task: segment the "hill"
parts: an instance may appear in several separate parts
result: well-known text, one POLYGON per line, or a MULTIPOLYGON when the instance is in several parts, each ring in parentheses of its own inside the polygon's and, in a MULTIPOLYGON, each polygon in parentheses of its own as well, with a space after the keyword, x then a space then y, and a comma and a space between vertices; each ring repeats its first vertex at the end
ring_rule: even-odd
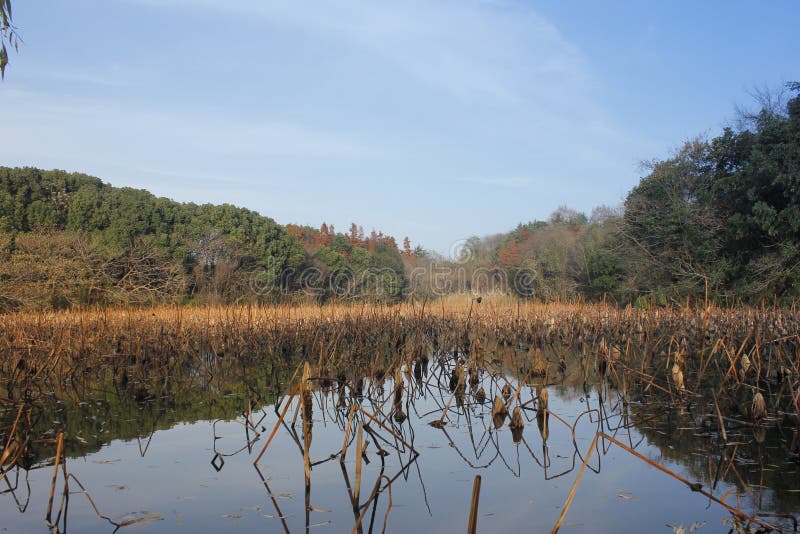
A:
MULTIPOLYGON (((403 266, 394 240, 381 234, 355 243, 331 232, 315 246, 309 246, 271 219, 250 210, 229 205, 181 203, 155 196, 144 190, 114 187, 93 176, 56 170, 0 167, 0 309, 66 307, 80 304, 125 303, 141 304, 168 301, 233 301, 247 299, 273 299, 304 292, 315 298, 327 298, 332 292, 329 279, 337 269, 388 268, 397 278, 396 285, 402 285, 403 266), (316 279, 308 280, 308 272, 315 272, 316 279)), ((396 298, 399 293, 383 297, 396 298)))

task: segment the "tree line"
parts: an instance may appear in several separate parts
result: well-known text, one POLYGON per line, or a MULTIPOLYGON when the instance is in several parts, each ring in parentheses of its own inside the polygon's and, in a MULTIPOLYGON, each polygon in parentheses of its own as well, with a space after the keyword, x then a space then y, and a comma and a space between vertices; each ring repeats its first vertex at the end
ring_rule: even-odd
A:
POLYGON ((739 124, 710 139, 698 138, 685 143, 670 158, 648 162, 645 174, 620 207, 598 206, 589 215, 561 206, 546 220, 521 224, 508 233, 467 240, 460 258, 446 258, 412 245, 406 237, 400 247, 393 237, 353 224, 344 233, 325 223, 318 227, 282 225, 255 212, 229 205, 180 203, 136 189, 113 187, 91 176, 63 171, 0 167, 0 310, 103 304, 147 304, 157 302, 223 302, 285 298, 364 298, 395 301, 405 298, 433 298, 449 291, 502 291, 538 299, 608 299, 641 305, 678 303, 689 299, 709 299, 720 303, 757 302, 768 297, 789 304, 800 294, 800 83, 787 85, 788 99, 764 98, 757 112, 741 113, 739 124))
POLYGON ((790 304, 800 295, 800 94, 800 84, 792 83, 779 95, 762 94, 758 112, 740 112, 739 124, 710 139, 698 138, 683 144, 672 157, 645 164, 646 173, 619 208, 598 207, 588 216, 564 206, 555 211, 548 220, 522 224, 509 233, 469 241, 470 252, 467 268, 500 269, 508 281, 514 279, 517 272, 525 270, 530 283, 523 288, 539 299, 570 298, 600 299, 609 297, 623 303, 666 305, 692 299, 709 299, 720 303, 755 302, 768 299, 790 304))
MULTIPOLYGON (((114 187, 88 175, 52 170, 0 167, 0 309, 59 308, 90 304, 148 304, 158 302, 229 302, 246 299, 270 300, 301 292, 304 285, 314 284, 313 298, 325 299, 331 296, 329 279, 346 268, 358 272, 371 267, 395 279, 390 287, 403 286, 403 263, 393 238, 378 234, 354 245, 340 235, 328 234, 319 246, 307 247, 299 238, 275 221, 250 210, 229 205, 181 203, 157 197, 144 190, 114 187)), ((377 295, 386 299, 397 299, 398 293, 377 295)), ((360 295, 368 295, 370 289, 362 286, 360 295)))

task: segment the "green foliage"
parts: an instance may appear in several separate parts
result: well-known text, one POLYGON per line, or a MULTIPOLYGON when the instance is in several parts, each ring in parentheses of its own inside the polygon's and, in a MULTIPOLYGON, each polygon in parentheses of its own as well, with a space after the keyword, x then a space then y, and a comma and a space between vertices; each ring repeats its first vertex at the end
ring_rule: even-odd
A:
POLYGON ((334 298, 349 299, 353 298, 392 302, 400 299, 405 282, 403 262, 398 250, 389 243, 378 242, 373 253, 366 248, 352 245, 340 234, 333 239, 332 247, 322 246, 317 248, 312 258, 313 264, 318 270, 319 276, 307 280, 314 283, 311 293, 323 299, 334 298), (350 257, 345 255, 349 251, 350 257))
POLYGON ((587 259, 587 270, 588 280, 583 290, 588 297, 594 299, 599 299, 608 294, 615 294, 619 288, 624 276, 624 272, 621 262, 615 253, 610 250, 603 248, 597 248, 588 252, 587 259))
POLYGON ((353 249, 351 256, 351 267, 356 274, 361 273, 368 269, 372 266, 372 256, 367 249, 361 247, 357 247, 353 249))
MULTIPOLYGON (((72 306, 92 302, 125 302, 126 297, 138 303, 160 300, 199 299, 212 302, 259 298, 274 298, 288 290, 304 290, 310 281, 303 279, 303 269, 314 266, 321 275, 313 292, 324 298, 342 295, 337 280, 348 279, 346 296, 398 300, 405 282, 403 262, 393 238, 377 233, 367 238, 330 233, 324 236, 330 246, 317 246, 307 252, 297 238, 272 220, 253 211, 229 205, 184 204, 156 197, 144 190, 113 187, 94 177, 61 171, 0 167, 0 232, 30 234, 26 254, 17 253, 5 267, 13 281, 5 298, 6 307, 72 306), (43 243, 61 233, 81 241, 92 256, 91 273, 81 274, 80 279, 92 280, 81 286, 67 284, 57 300, 49 297, 46 280, 49 276, 69 277, 67 270, 45 271, 32 268, 51 254, 43 243), (26 281, 24 273, 32 269, 40 274, 26 281)), ((49 260, 75 271, 81 263, 81 257, 64 252, 49 260)), ((316 241, 319 232, 294 226, 293 230, 316 241)), ((58 250, 69 251, 71 247, 65 241, 58 250)))
POLYGON ((153 254, 161 261, 182 265, 186 275, 193 278, 188 287, 191 293, 235 288, 238 295, 247 293, 247 276, 260 271, 281 272, 287 269, 300 267, 305 262, 305 253, 301 245, 273 220, 249 210, 228 205, 209 205, 183 204, 164 198, 158 198, 146 191, 129 188, 115 188, 94 177, 56 170, 44 171, 33 168, 0 168, 0 232, 75 232, 93 236, 93 247, 109 262, 129 256, 143 237, 155 248, 153 254))
MULTIPOLYGON (((458 263, 469 270, 502 271, 509 282, 508 291, 540 299, 580 297, 597 300, 607 295, 617 300, 645 306, 684 302, 686 298, 757 301, 766 297, 788 302, 800 297, 800 95, 796 95, 780 110, 768 98, 760 113, 745 116, 747 126, 736 130, 728 128, 711 140, 698 139, 684 144, 673 157, 647 164, 648 172, 626 197, 622 217, 612 209, 603 207, 593 210, 591 217, 562 205, 546 220, 521 224, 510 233, 469 241, 470 261, 458 263), (524 278, 526 285, 520 288, 512 282, 524 278)), ((800 92, 800 83, 788 84, 790 91, 800 92)))
MULTIPOLYGON (((608 207, 596 208, 590 216, 561 205, 547 220, 521 224, 508 234, 469 239, 456 267, 483 289, 496 286, 477 278, 506 277, 506 291, 540 299, 609 297, 642 306, 663 305, 690 297, 753 300, 775 296, 785 301, 800 297, 800 96, 793 97, 782 110, 770 106, 749 117, 745 128, 727 128, 714 139, 689 141, 670 158, 650 163, 648 172, 626 197, 623 215, 608 207)), ((0 237, 6 236, 0 251, 9 267, 0 276, 18 281, 17 292, 0 293, 0 304, 10 307, 25 305, 26 292, 57 306, 96 300, 113 288, 146 295, 155 288, 173 293, 182 287, 186 298, 245 299, 251 286, 302 290, 310 283, 297 274, 313 266, 316 298, 365 298, 394 302, 407 284, 427 295, 435 293, 421 277, 409 284, 404 272, 425 259, 431 265, 435 256, 406 244, 402 256, 393 238, 373 230, 368 237, 355 223, 345 235, 323 223, 320 229, 291 225, 286 230, 268 218, 237 206, 182 204, 137 189, 116 188, 84 174, 0 167, 0 237), (36 257, 53 256, 80 275, 36 265, 36 257), (43 286, 48 277, 61 280, 62 293, 26 285, 26 277, 43 286), (44 241, 59 232, 70 232, 58 247, 45 247, 44 241), (68 258, 73 243, 80 244, 81 253, 68 258), (33 233, 41 238, 17 241, 17 237, 33 233)), ((789 84, 788 89, 800 93, 800 84, 789 84)), ((273 292, 255 292, 267 298, 273 292)))
POLYGON ((129 249, 132 240, 139 236, 151 236, 172 254, 179 257, 198 251, 204 238, 211 233, 218 232, 241 246, 251 258, 254 265, 263 266, 268 264, 297 267, 304 259, 303 248, 272 220, 249 210, 228 205, 207 205, 183 204, 157 197, 146 191, 129 188, 117 188, 102 183, 99 179, 80 174, 69 174, 62 171, 42 171, 31 168, 0 168, 0 224, 3 230, 25 232, 41 228, 87 232, 99 235, 109 248, 121 251, 129 249))
POLYGON ((352 251, 353 247, 346 237, 342 234, 338 234, 333 238, 331 248, 336 252, 347 255, 352 251))
POLYGON ((711 191, 713 162, 710 157, 710 145, 704 141, 696 140, 685 144, 673 158, 651 164, 652 171, 629 194, 625 203, 623 231, 628 249, 628 266, 636 292, 654 289, 666 290, 672 288, 684 293, 699 293, 704 290, 706 280, 718 283, 721 219, 711 191))
POLYGON ((315 258, 322 262, 327 267, 334 270, 345 268, 346 264, 344 256, 331 248, 326 246, 322 246, 316 251, 315 258))
POLYGON ((728 128, 710 142, 698 141, 685 145, 675 157, 654 164, 651 171, 627 197, 623 229, 626 240, 631 286, 634 293, 657 290, 674 298, 702 294, 707 286, 712 295, 753 299, 776 296, 786 300, 800 296, 800 117, 797 113, 800 97, 796 96, 788 102, 785 110, 763 109, 751 119, 748 127, 738 131, 728 128))
POLYGON ((13 25, 13 14, 10 0, 0 0, 0 78, 4 78, 5 69, 9 61, 6 43, 16 51, 19 45, 19 38, 16 29, 13 25))

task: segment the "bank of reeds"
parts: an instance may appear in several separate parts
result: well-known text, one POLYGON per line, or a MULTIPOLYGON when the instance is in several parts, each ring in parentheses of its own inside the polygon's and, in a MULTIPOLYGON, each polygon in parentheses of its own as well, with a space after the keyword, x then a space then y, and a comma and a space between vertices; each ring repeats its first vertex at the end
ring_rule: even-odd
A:
MULTIPOLYGON (((535 304, 485 299, 481 304, 468 300, 390 306, 361 304, 317 306, 242 306, 8 314, 0 316, 0 370, 5 391, 0 393, 3 403, 46 384, 65 383, 101 368, 114 370, 120 380, 140 372, 169 374, 171 367, 224 358, 253 362, 261 359, 302 357, 334 376, 357 369, 388 367, 396 357, 412 361, 435 352, 508 361, 540 377, 576 355, 587 372, 607 373, 612 365, 677 394, 699 394, 706 384, 751 390, 750 400, 761 389, 774 385, 796 386, 798 373, 798 315, 794 310, 775 308, 678 308, 641 310, 598 304, 535 304)), ((780 408, 792 412, 795 395, 791 404, 780 408)))
MULTIPOLYGON (((258 462, 293 405, 295 419, 302 413, 303 461, 307 486, 314 461, 310 456, 314 391, 334 395, 345 431, 341 460, 346 456, 348 440, 356 439, 356 459, 360 458, 361 433, 368 423, 381 428, 410 451, 417 452, 390 428, 405 421, 415 384, 436 382, 443 408, 430 416, 430 423, 446 432, 448 415, 461 412, 467 404, 495 399, 487 408, 497 428, 509 422, 515 442, 520 442, 525 427, 522 410, 536 409, 536 424, 546 445, 551 414, 560 423, 571 426, 548 408, 548 385, 561 383, 568 374, 585 384, 610 383, 627 403, 657 397, 679 407, 694 403, 727 442, 726 428, 732 425, 759 427, 777 422, 797 427, 800 417, 798 312, 789 308, 657 308, 645 310, 586 303, 539 304, 498 299, 461 299, 390 306, 362 304, 315 306, 241 306, 12 314, 0 316, 0 401, 15 417, 0 429, 3 445, 0 473, 9 473, 30 441, 26 421, 38 398, 49 394, 66 395, 84 382, 103 376, 121 391, 143 400, 154 397, 169 381, 181 376, 211 376, 217 368, 257 369, 262 362, 286 362, 284 367, 298 369, 293 377, 281 380, 285 393, 279 419, 254 461, 258 462), (369 413, 352 401, 384 387, 391 384, 390 395, 375 397, 377 409, 369 413), (520 394, 525 385, 534 386, 536 394, 523 399, 520 394)), ((357 468, 352 496, 356 526, 362 521, 365 504, 359 501, 360 475, 357 468)), ((366 503, 392 484, 379 478, 366 503)), ((254 423, 245 428, 259 438, 254 423)), ((246 450, 253 451, 249 436, 246 450)))

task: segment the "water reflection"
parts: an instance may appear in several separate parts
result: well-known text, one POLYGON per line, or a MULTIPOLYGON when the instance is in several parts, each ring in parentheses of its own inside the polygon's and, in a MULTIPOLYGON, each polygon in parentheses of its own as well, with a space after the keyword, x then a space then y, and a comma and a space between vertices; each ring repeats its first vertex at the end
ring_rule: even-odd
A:
POLYGON ((637 531, 657 525, 714 525, 713 531, 734 517, 725 509, 628 453, 625 447, 674 472, 753 519, 791 529, 798 509, 797 429, 776 420, 755 427, 739 420, 726 425, 726 439, 721 437, 711 402, 703 397, 675 397, 637 373, 614 368, 598 379, 576 364, 519 369, 501 360, 473 364, 450 353, 399 364, 390 360, 382 367, 330 376, 321 365, 313 370, 290 358, 252 365, 211 357, 202 365, 153 376, 107 370, 24 403, 3 407, 3 474, 0 507, 4 527, 12 531, 45 530, 44 517, 53 531, 104 532, 139 524, 152 531, 173 531, 177 525, 196 531, 276 529, 291 532, 321 528, 361 532, 421 529, 429 533, 462 530, 467 524, 473 476, 482 475, 478 530, 550 530, 556 522, 580 471, 585 470, 561 529, 565 531, 604 532, 637 531))

